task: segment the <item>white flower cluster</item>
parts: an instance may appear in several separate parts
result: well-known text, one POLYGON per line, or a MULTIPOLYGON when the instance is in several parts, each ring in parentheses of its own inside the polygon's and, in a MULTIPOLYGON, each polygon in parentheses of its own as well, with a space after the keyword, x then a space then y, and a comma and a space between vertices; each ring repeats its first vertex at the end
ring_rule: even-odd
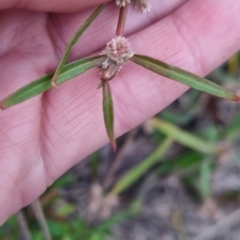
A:
POLYGON ((101 74, 103 75, 107 72, 111 71, 110 75, 114 75, 118 73, 121 69, 123 64, 130 58, 134 55, 134 53, 130 47, 130 45, 128 41, 125 37, 120 36, 116 36, 107 43, 106 47, 102 53, 106 55, 107 57, 105 61, 103 63, 101 67, 101 74))
POLYGON ((117 6, 122 7, 126 7, 124 6, 128 3, 132 3, 135 7, 137 9, 138 9, 144 13, 149 12, 151 9, 152 8, 149 2, 147 1, 149 0, 115 0, 117 6))

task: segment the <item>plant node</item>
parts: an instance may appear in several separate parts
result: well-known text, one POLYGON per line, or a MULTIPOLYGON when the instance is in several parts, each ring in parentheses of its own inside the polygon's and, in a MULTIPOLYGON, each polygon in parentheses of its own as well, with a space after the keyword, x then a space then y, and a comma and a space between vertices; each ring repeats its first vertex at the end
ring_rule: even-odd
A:
POLYGON ((112 38, 112 40, 108 42, 104 51, 103 52, 104 55, 106 55, 106 60, 102 63, 101 68, 101 72, 100 72, 103 77, 102 78, 103 81, 110 80, 120 71, 124 63, 130 58, 134 55, 134 53, 130 47, 130 45, 128 41, 125 37, 119 36, 115 36, 117 37, 112 38))

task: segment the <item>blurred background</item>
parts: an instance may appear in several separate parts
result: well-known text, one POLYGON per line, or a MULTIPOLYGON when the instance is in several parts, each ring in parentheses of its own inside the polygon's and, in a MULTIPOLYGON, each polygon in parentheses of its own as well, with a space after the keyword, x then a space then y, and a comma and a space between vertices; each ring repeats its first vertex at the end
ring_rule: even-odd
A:
MULTIPOLYGON (((167 108, 156 116, 118 139, 118 150, 114 154, 109 144, 79 163, 53 184, 38 200, 9 219, 0 230, 0 240, 80 240, 191 240, 240 240, 240 104, 216 98, 206 94, 191 89, 167 108)), ((206 77, 235 92, 240 94, 240 55, 239 53, 206 77)))

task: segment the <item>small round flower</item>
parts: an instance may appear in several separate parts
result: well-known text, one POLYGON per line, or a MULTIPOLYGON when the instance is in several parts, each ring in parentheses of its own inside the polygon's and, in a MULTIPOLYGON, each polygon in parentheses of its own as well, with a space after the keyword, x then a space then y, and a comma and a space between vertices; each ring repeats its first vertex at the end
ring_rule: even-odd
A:
POLYGON ((128 41, 125 37, 119 36, 117 36, 113 38, 107 43, 106 47, 102 53, 102 54, 106 55, 106 60, 102 63, 101 70, 101 74, 105 76, 106 79, 109 79, 118 73, 121 69, 123 64, 130 58, 134 55, 134 53, 130 47, 130 45, 128 41))
POLYGON ((130 45, 128 41, 125 37, 119 36, 115 36, 117 37, 112 38, 112 40, 108 42, 104 51, 102 52, 107 55, 108 59, 114 62, 119 65, 122 65, 127 59, 132 57, 134 53, 133 52, 130 47, 130 45))

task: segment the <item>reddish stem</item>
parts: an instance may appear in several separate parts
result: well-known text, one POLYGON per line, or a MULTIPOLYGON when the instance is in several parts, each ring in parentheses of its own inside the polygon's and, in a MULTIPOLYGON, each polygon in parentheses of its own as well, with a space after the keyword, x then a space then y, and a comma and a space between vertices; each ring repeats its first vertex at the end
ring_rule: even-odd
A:
POLYGON ((118 22, 116 33, 117 36, 122 36, 124 35, 124 31, 126 22, 127 14, 128 7, 128 3, 127 2, 125 7, 121 7, 120 10, 118 22))

